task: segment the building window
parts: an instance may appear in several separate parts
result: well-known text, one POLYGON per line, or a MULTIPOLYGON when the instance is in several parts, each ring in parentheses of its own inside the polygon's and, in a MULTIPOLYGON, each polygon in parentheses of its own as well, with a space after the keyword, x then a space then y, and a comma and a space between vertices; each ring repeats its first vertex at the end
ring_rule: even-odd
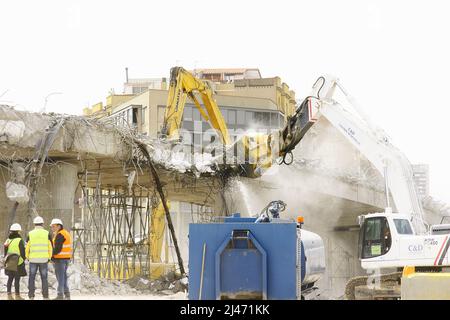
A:
POLYGON ((182 124, 182 128, 189 131, 193 131, 194 129, 194 122, 192 121, 183 121, 182 124))
POLYGON ((145 87, 132 87, 132 93, 135 94, 139 94, 143 92, 148 88, 145 87))
POLYGON ((271 114, 271 122, 270 124, 271 128, 280 128, 283 122, 282 115, 280 113, 276 112, 272 113, 271 114))
POLYGON ((192 116, 193 108, 194 107, 186 105, 184 109, 183 115, 183 119, 186 120, 192 120, 192 116))
POLYGON ((193 120, 195 121, 199 121, 201 120, 201 116, 199 110, 197 108, 193 108, 193 120))
POLYGON ((230 124, 234 124, 232 125, 236 124, 236 110, 228 110, 228 123, 230 124))
POLYGON ((135 126, 137 126, 138 122, 138 108, 134 107, 133 109, 132 107, 132 124, 135 126))
POLYGON ((237 113, 237 124, 240 125, 244 125, 245 123, 245 111, 241 110, 238 110, 237 113))
POLYGON ((222 109, 220 110, 223 118, 226 124, 228 124, 228 110, 226 109, 222 109))
POLYGON ((139 119, 138 114, 140 109, 142 110, 141 117, 142 117, 141 121, 143 125, 145 122, 145 116, 147 107, 146 107, 142 109, 142 106, 130 105, 126 109, 112 115, 113 120, 115 125, 120 126, 130 126, 137 127, 139 119))
POLYGON ((261 125, 266 126, 270 126, 270 114, 267 112, 255 112, 255 122, 261 125))
POLYGON ((246 111, 245 114, 245 122, 248 126, 249 125, 253 122, 254 116, 254 112, 250 111, 246 111))
POLYGON ((195 133, 194 136, 194 145, 196 146, 200 146, 201 144, 201 134, 199 133, 195 133))

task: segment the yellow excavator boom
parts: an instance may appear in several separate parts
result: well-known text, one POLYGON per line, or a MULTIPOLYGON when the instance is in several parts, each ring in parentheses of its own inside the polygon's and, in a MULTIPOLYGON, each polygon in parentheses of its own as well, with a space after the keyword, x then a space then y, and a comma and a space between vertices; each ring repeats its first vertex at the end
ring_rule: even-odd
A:
POLYGON ((164 118, 163 126, 161 132, 164 135, 172 139, 178 137, 187 96, 191 99, 205 121, 210 122, 211 126, 216 129, 222 140, 223 144, 228 145, 232 143, 225 122, 218 106, 213 96, 213 91, 207 82, 197 78, 182 67, 173 67, 170 72, 170 80, 168 98, 164 118), (198 94, 203 102, 204 109, 195 95, 198 94))

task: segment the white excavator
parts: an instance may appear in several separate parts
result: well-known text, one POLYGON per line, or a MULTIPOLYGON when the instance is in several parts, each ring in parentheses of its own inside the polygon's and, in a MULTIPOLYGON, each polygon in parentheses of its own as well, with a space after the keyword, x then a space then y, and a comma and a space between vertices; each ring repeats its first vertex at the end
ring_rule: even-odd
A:
POLYGON ((384 178, 386 195, 386 208, 384 212, 372 213, 359 216, 358 220, 360 227, 358 254, 362 268, 375 273, 369 276, 356 277, 350 280, 347 285, 345 294, 347 299, 355 299, 355 287, 367 285, 369 279, 378 283, 382 293, 384 284, 389 284, 386 297, 397 297, 403 268, 410 267, 427 272, 437 272, 450 265, 448 254, 450 243, 450 225, 440 225, 430 226, 425 223, 423 209, 413 181, 413 173, 411 165, 407 159, 397 148, 392 145, 384 131, 373 125, 362 109, 341 85, 338 79, 330 76, 322 76, 314 84, 311 95, 304 101, 310 113, 310 118, 317 119, 323 116, 355 147, 368 159, 384 178), (346 107, 333 99, 337 89, 345 96, 346 107), (392 211, 389 193, 394 201, 396 212, 392 211))

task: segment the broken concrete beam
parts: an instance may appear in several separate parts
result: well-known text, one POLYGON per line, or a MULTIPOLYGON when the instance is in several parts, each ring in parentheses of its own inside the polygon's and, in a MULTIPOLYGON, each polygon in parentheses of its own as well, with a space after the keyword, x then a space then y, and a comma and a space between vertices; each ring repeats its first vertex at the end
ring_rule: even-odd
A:
POLYGON ((0 143, 5 148, 11 148, 15 151, 32 151, 39 144, 45 133, 52 125, 56 120, 64 118, 64 123, 58 132, 56 137, 50 148, 48 156, 57 155, 61 153, 72 153, 91 154, 96 156, 121 158, 130 156, 129 150, 123 150, 125 147, 117 131, 114 127, 103 124, 98 121, 90 120, 83 117, 55 115, 54 116, 28 112, 18 111, 6 106, 0 106, 0 143))

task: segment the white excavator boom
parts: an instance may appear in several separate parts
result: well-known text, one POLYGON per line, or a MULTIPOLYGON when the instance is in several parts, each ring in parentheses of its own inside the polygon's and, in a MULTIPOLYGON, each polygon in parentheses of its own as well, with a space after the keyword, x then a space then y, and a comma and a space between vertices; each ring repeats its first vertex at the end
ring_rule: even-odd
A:
MULTIPOLYGON (((311 98, 310 111, 317 118, 323 116, 356 148, 368 159, 385 179, 386 185, 391 194, 398 212, 411 215, 414 228, 417 234, 426 234, 427 226, 423 219, 423 209, 414 184, 411 164, 401 151, 392 145, 383 130, 373 125, 363 110, 344 89, 337 78, 330 76, 321 76, 314 85, 311 96, 316 98, 311 98), (349 105, 347 108, 333 99, 336 90, 340 90, 344 95, 349 105)), ((386 206, 390 207, 388 193, 386 206)))

